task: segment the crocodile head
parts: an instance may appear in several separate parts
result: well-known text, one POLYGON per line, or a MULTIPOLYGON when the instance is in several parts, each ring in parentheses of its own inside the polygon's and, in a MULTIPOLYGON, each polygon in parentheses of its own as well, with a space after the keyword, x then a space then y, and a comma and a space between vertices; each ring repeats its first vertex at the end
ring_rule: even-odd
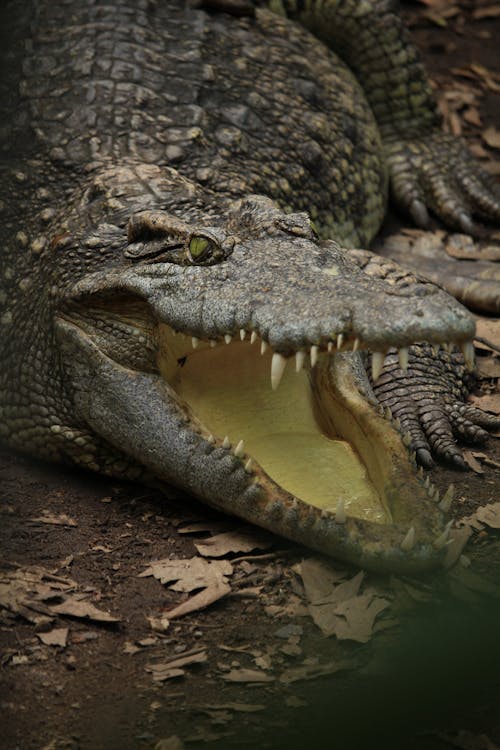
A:
MULTIPOLYGON (((378 278, 368 276, 335 242, 320 242, 306 214, 283 214, 266 198, 250 197, 235 204, 222 220, 186 221, 163 211, 138 211, 128 222, 128 238, 115 227, 108 239, 123 256, 119 266, 85 275, 68 291, 57 315, 56 332, 66 381, 77 415, 95 437, 117 448, 128 463, 145 467, 150 475, 186 490, 204 502, 333 556, 379 570, 418 571, 432 566, 440 559, 447 534, 442 510, 393 425, 378 412, 361 360, 362 349, 374 351, 378 363, 389 346, 398 346, 403 364, 408 345, 417 341, 466 343, 473 337, 473 324, 465 309, 438 288, 415 278, 389 261, 380 261, 378 278)), ((89 459, 90 468, 104 469, 89 459)))

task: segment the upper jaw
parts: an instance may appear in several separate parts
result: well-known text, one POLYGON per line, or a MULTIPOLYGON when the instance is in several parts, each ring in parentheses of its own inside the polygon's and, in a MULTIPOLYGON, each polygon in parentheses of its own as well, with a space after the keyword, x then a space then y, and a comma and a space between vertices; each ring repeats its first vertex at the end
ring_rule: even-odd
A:
POLYGON ((392 347, 403 348, 420 341, 463 344, 474 336, 474 321, 465 308, 438 287, 413 277, 408 284, 405 272, 387 279, 368 276, 334 242, 318 244, 302 238, 267 238, 238 243, 229 259, 217 266, 179 266, 167 263, 141 264, 86 276, 72 289, 72 298, 118 289, 135 294, 147 302, 155 318, 188 335, 203 339, 222 340, 226 335, 237 336, 243 331, 250 335, 254 332, 277 352, 285 355, 317 346, 325 351, 332 344, 383 352, 392 347))

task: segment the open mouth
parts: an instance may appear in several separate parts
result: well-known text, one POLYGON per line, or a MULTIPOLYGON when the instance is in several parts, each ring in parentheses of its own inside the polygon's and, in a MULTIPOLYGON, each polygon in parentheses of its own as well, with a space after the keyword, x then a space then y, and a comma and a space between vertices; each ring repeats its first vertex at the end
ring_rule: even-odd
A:
MULTIPOLYGON (((232 339, 225 343, 195 341, 195 349, 189 337, 174 333, 167 325, 160 325, 160 370, 164 378, 207 429, 215 440, 241 457, 249 474, 259 467, 282 489, 307 504, 342 518, 345 514, 379 523, 391 522, 392 518, 375 471, 371 471, 356 448, 342 435, 348 430, 345 421, 353 416, 346 414, 342 430, 342 408, 335 398, 335 390, 325 388, 330 355, 313 352, 313 364, 309 353, 301 352, 290 358, 276 356, 265 343, 250 337, 232 339)), ((376 460, 376 446, 371 447, 366 439, 365 453, 371 449, 376 460)))
POLYGON ((276 353, 254 333, 241 332, 239 338, 226 335, 225 340, 200 341, 173 331, 168 325, 159 324, 159 368, 163 377, 192 415, 207 442, 228 452, 243 466, 249 480, 260 486, 277 514, 295 516, 295 524, 302 532, 287 528, 286 519, 281 530, 287 535, 325 551, 330 551, 329 533, 346 547, 341 553, 346 559, 364 557, 374 567, 385 568, 385 559, 410 553, 419 545, 422 560, 433 556, 446 545, 449 528, 443 527, 442 513, 448 500, 439 502, 439 494, 423 477, 396 430, 359 392, 347 354, 330 354, 327 347, 292 353, 287 357, 276 353))

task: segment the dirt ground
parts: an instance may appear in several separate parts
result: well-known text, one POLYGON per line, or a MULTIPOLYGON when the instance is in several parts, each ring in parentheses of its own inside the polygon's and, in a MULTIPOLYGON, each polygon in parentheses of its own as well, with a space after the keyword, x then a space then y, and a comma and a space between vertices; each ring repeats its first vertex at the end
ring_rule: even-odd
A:
MULTIPOLYGON (((455 482, 454 517, 467 519, 450 548, 450 560, 467 532, 471 537, 460 561, 446 572, 419 580, 374 577, 320 558, 302 548, 253 530, 174 493, 170 498, 143 487, 41 464, 4 452, 0 453, 0 538, 3 560, 0 572, 0 599, 10 606, 0 610, 0 749, 5 750, 178 750, 182 748, 319 748, 323 747, 494 750, 500 746, 500 598, 499 489, 500 447, 493 437, 482 455, 469 457, 476 470, 464 474, 440 467, 429 473, 440 490, 455 482), (197 596, 209 606, 176 616, 172 610, 197 596), (170 572, 178 560, 192 561, 184 571, 170 572), (324 608, 325 597, 336 604, 334 610, 324 608), (164 560, 162 572, 149 564, 164 560)), ((477 154, 498 175, 498 138, 500 5, 489 2, 405 3, 404 10, 433 76, 450 129, 464 133, 477 154)), ((487 347, 477 350, 483 371, 480 392, 492 395, 499 377, 499 359, 487 347)), ((391 229, 401 222, 391 216, 391 229)))

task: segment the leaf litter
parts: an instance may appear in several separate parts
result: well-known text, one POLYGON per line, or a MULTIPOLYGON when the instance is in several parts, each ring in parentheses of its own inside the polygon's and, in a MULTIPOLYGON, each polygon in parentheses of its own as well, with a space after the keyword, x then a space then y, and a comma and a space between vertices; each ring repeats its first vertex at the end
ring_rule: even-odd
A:
POLYGON ((11 614, 20 616, 32 623, 38 625, 43 625, 53 621, 54 616, 61 615, 88 619, 103 623, 116 623, 120 619, 104 611, 99 609, 86 599, 86 594, 77 592, 78 584, 71 579, 58 576, 39 566, 17 567, 13 570, 0 572, 0 609, 8 610, 11 614))
POLYGON ((336 571, 327 563, 317 559, 310 558, 295 566, 294 570, 302 577, 310 615, 325 636, 335 635, 338 640, 351 640, 363 643, 368 642, 376 631, 375 624, 378 616, 390 605, 390 601, 372 590, 359 593, 365 573, 361 571, 349 579, 344 572, 336 571))

